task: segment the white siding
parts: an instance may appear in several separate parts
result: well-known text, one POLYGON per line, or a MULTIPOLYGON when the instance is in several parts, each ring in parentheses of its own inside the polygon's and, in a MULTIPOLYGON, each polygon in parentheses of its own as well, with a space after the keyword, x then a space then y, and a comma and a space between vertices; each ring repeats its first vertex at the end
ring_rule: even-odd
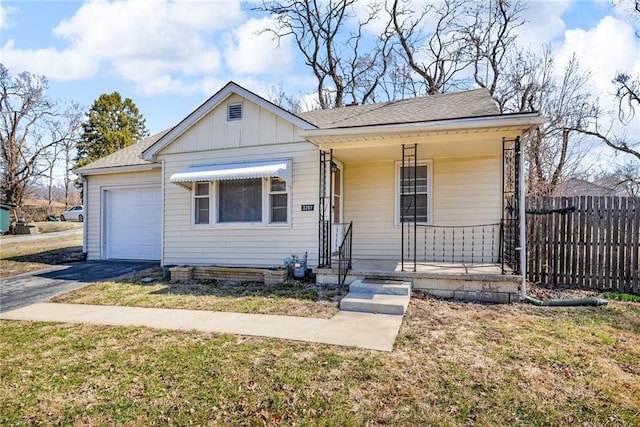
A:
POLYGON ((103 192, 102 202, 105 206, 102 212, 105 217, 103 223, 105 228, 103 249, 107 259, 161 260, 161 187, 157 186, 120 189, 110 189, 103 192))
MULTIPOLYGON (((396 161, 364 163, 349 163, 345 164, 344 199, 344 221, 353 221, 353 258, 390 259, 400 259, 401 230, 396 224, 397 189, 396 184, 396 161)), ((501 213, 501 169, 499 157, 480 157, 476 158, 457 158, 433 159, 432 203, 433 225, 473 225, 499 222, 501 213)))
POLYGON ((272 113, 252 103, 237 95, 233 95, 210 112, 163 150, 161 154, 181 154, 191 152, 238 148, 243 147, 264 146, 276 143, 284 143, 303 140, 297 134, 295 126, 272 113), (243 116, 241 120, 227 120, 227 105, 239 102, 243 103, 243 116))
POLYGON ((499 156, 491 158, 468 158, 446 159, 434 161, 434 186, 433 191, 434 225, 472 225, 494 223, 499 222, 501 215, 501 165, 499 156))
POLYGON ((318 215, 317 209, 318 191, 318 150, 309 143, 259 145, 251 149, 243 148, 204 151, 162 156, 165 160, 164 216, 165 220, 164 241, 164 265, 204 265, 255 266, 272 267, 282 265, 284 257, 308 252, 310 266, 317 265, 318 215), (291 158, 293 173, 291 191, 292 203, 291 224, 287 226, 229 226, 223 225, 193 226, 192 192, 180 186, 168 183, 171 175, 195 164, 215 163, 220 164, 247 161, 278 159, 291 158), (301 204, 315 204, 315 211, 301 212, 301 204))
POLYGON ((102 251, 102 211, 103 213, 102 201, 103 191, 107 188, 120 189, 152 184, 159 185, 161 182, 161 173, 160 169, 156 169, 147 171, 113 174, 91 175, 87 177, 87 195, 85 195, 85 207, 87 211, 86 219, 87 223, 87 256, 89 260, 99 260, 104 258, 102 251))

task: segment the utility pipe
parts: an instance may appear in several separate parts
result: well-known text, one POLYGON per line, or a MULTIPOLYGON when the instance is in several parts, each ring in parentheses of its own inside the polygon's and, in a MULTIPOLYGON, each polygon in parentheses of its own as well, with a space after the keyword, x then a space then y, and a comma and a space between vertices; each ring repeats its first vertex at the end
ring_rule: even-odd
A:
POLYGON ((540 300, 527 295, 526 237, 526 217, 524 169, 524 149, 518 140, 518 155, 519 177, 518 181, 519 213, 520 217, 519 224, 520 239, 519 243, 520 247, 515 249, 520 250, 520 270, 522 275, 521 292, 521 296, 527 302, 539 306, 601 306, 609 304, 607 300, 596 298, 570 299, 540 300))

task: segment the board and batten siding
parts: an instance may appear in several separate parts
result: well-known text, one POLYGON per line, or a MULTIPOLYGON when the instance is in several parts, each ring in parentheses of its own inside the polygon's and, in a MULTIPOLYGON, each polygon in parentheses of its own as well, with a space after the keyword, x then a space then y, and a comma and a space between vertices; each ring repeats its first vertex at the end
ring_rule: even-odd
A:
POLYGON ((152 185, 160 186, 161 182, 161 171, 159 167, 157 169, 134 172, 107 174, 90 175, 86 176, 87 182, 87 193, 85 203, 87 210, 86 220, 87 222, 87 236, 86 240, 87 244, 87 260, 98 260, 103 259, 102 249, 102 230, 103 222, 102 218, 103 208, 102 204, 103 200, 103 191, 108 188, 113 189, 121 188, 121 189, 152 185))
POLYGON ((310 267, 317 265, 318 235, 318 150, 310 144, 306 142, 257 146, 253 149, 242 148, 193 152, 159 156, 165 161, 164 216, 164 265, 208 265, 274 267, 281 266, 285 257, 308 253, 310 267), (172 175, 194 165, 221 164, 278 159, 292 159, 292 183, 290 187, 291 207, 291 221, 289 225, 266 226, 240 225, 193 225, 193 191, 169 182, 172 175), (304 204, 314 204, 315 210, 303 212, 300 207, 304 204))
MULTIPOLYGON (((397 161, 381 161, 364 163, 346 163, 344 169, 344 221, 353 221, 353 257, 363 259, 395 259, 400 257, 401 231, 396 223, 397 183, 397 161)), ((432 161, 432 225, 449 226, 486 224, 499 222, 501 215, 501 170, 500 157, 490 157, 449 158, 422 159, 432 161)))
POLYGON ((251 102, 246 100, 238 95, 232 95, 187 130, 162 151, 162 155, 223 149, 228 149, 258 146, 264 146, 295 141, 300 142, 304 140, 297 135, 297 128, 291 123, 251 102), (243 107, 242 120, 227 120, 227 105, 241 102, 243 107))

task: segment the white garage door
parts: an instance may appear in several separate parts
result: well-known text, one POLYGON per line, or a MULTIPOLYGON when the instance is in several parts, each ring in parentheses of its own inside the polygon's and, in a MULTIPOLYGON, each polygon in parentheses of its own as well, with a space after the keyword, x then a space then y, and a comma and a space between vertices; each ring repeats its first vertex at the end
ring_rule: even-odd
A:
POLYGON ((142 188, 110 190, 106 192, 106 212, 105 241, 107 259, 160 260, 161 234, 161 201, 160 188, 142 188))

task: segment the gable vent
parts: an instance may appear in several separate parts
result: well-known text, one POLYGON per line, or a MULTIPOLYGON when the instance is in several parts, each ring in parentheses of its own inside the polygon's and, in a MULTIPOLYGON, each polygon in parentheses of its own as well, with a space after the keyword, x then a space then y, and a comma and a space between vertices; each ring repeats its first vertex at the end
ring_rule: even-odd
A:
POLYGON ((238 104, 229 104, 228 107, 228 114, 227 116, 228 120, 238 120, 242 119, 242 109, 243 105, 240 103, 236 103, 238 104))

